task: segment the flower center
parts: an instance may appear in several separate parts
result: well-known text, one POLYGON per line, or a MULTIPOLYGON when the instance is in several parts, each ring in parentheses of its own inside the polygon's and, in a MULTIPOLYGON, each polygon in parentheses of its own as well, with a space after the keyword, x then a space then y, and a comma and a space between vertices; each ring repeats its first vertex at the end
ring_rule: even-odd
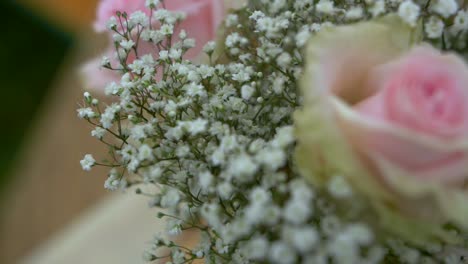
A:
POLYGON ((399 124, 410 129, 413 129, 433 135, 451 137, 459 134, 461 128, 465 126, 465 116, 466 109, 463 102, 466 97, 460 84, 449 71, 435 67, 430 67, 425 72, 420 69, 421 65, 408 65, 405 69, 395 74, 386 87, 388 93, 387 104, 387 109, 390 119, 399 124))
POLYGON ((415 111, 426 117, 428 122, 434 126, 447 127, 457 127, 462 121, 463 114, 462 112, 464 108, 462 102, 463 94, 460 93, 456 83, 447 76, 431 76, 429 80, 425 81, 414 91, 415 93, 412 99, 412 104, 416 107, 415 111))
POLYGON ((449 105, 447 105, 447 91, 442 87, 432 83, 428 84, 422 85, 422 89, 420 89, 421 96, 426 98, 426 110, 429 115, 434 117, 443 119, 448 109, 449 105))

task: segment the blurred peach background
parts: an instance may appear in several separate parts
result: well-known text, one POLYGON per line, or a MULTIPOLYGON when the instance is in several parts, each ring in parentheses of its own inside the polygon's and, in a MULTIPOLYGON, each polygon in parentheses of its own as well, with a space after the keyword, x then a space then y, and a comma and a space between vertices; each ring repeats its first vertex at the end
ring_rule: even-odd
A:
POLYGON ((26 133, 21 149, 12 170, 11 180, 1 197, 0 204, 0 263, 6 264, 15 263, 41 245, 60 230, 77 219, 79 214, 98 203, 99 199, 107 195, 103 187, 104 173, 96 171, 92 174, 83 172, 78 162, 85 153, 102 151, 99 145, 89 135, 89 126, 84 122, 76 118, 76 107, 83 92, 76 74, 76 66, 100 50, 100 40, 93 35, 90 25, 94 17, 97 0, 24 0, 18 2, 41 17, 56 29, 70 33, 74 36, 73 47, 63 59, 47 95, 42 103, 30 129, 26 133), (89 43, 89 39, 97 39, 95 43, 89 43))

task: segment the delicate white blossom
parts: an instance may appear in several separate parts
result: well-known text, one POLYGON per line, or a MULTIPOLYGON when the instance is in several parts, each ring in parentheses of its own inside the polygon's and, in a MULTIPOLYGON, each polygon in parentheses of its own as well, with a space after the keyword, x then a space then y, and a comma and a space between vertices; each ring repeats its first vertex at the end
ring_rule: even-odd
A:
POLYGON ((436 0, 434 5, 432 7, 433 10, 437 13, 446 18, 456 13, 458 9, 458 4, 456 0, 436 0))
POLYGON ((410 0, 404 0, 399 6, 398 13, 401 18, 410 25, 415 26, 420 14, 420 7, 410 0))
POLYGON ((88 171, 90 171, 93 166, 94 166, 95 162, 95 160, 91 154, 86 154, 82 160, 80 161, 81 167, 82 165, 83 170, 88 171))

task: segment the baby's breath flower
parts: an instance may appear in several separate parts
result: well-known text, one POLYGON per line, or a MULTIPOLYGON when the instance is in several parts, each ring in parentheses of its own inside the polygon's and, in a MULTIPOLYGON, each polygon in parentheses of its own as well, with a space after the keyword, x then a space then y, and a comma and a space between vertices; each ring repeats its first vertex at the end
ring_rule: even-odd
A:
POLYGON ((296 34, 295 38, 298 45, 300 47, 304 46, 307 41, 308 40, 310 36, 310 32, 308 27, 306 26, 305 26, 296 34))
POLYGON ((100 121, 103 127, 107 129, 111 128, 112 125, 115 118, 116 113, 119 111, 120 111, 121 107, 118 105, 114 104, 108 107, 107 107, 103 114, 102 113, 100 121))
POLYGON ((174 60, 180 59, 182 55, 182 50, 178 49, 171 49, 169 52, 169 58, 173 59, 174 60))
POLYGON ((104 188, 110 191, 115 191, 119 189, 124 188, 127 184, 127 182, 123 179, 119 178, 119 176, 115 171, 111 171, 111 172, 104 184, 104 188))
POLYGON ((152 148, 146 144, 142 144, 144 145, 141 145, 138 151, 138 159, 141 161, 147 160, 150 161, 154 159, 153 152, 152 148))
POLYGON ((93 166, 94 166, 95 162, 95 160, 91 154, 86 154, 82 160, 80 161, 81 167, 82 165, 83 170, 88 171, 90 171, 93 166))
POLYGON ((226 199, 226 200, 230 199, 231 196, 233 191, 233 185, 228 182, 223 182, 217 186, 217 190, 218 194, 222 199, 226 199))
POLYGON ((326 14, 332 14, 335 10, 334 6, 334 2, 329 0, 320 0, 316 5, 316 7, 317 11, 326 14))
POLYGON ((249 240, 246 244, 244 248, 244 254, 251 259, 256 260, 260 260, 264 258, 268 252, 269 245, 269 241, 266 238, 262 237, 257 237, 249 240))
POLYGON ((468 31, 468 11, 466 10, 459 10, 457 14, 454 19, 454 23, 453 27, 457 32, 464 31, 468 31))
POLYGON ((349 198, 352 194, 352 190, 351 188, 344 178, 340 176, 334 176, 329 182, 328 186, 328 190, 333 197, 343 199, 349 198))
POLYGON ((404 0, 399 6, 398 13, 401 18, 411 26, 415 26, 420 13, 420 7, 410 0, 404 0))
POLYGON ((108 96, 112 95, 116 95, 119 92, 120 88, 115 82, 112 82, 107 85, 106 84, 105 90, 105 94, 108 96))
POLYGON ((128 50, 132 49, 132 48, 135 44, 133 40, 123 40, 120 42, 120 46, 123 48, 128 51, 128 50))
POLYGON ((254 88, 249 85, 243 85, 241 89, 241 95, 243 99, 248 100, 250 99, 255 92, 255 88, 254 88))
POLYGON ((285 68, 289 66, 291 62, 292 58, 291 57, 288 53, 284 52, 277 58, 277 61, 278 65, 285 68))
POLYGON ((92 118, 96 117, 96 113, 94 113, 93 109, 89 107, 85 108, 81 108, 77 110, 79 119, 80 118, 92 118))
POLYGON ((140 25, 145 26, 148 24, 149 20, 149 19, 145 13, 140 10, 138 10, 130 15, 130 27, 135 27, 133 26, 140 25))
POLYGON ((193 121, 191 121, 185 122, 184 125, 187 129, 190 134, 192 135, 196 135, 206 131, 206 128, 208 124, 208 121, 200 118, 197 119, 193 121))
POLYGON ((172 35, 174 29, 172 24, 165 24, 161 26, 160 31, 163 35, 172 35))
POLYGON ((370 8, 370 11, 373 17, 376 17, 386 12, 385 0, 374 0, 370 8))
POLYGON ((111 16, 107 22, 106 27, 107 29, 112 31, 113 30, 117 28, 117 20, 115 16, 111 16))
POLYGON ((167 208, 173 206, 177 204, 181 198, 180 195, 178 191, 172 188, 168 190, 167 191, 162 197, 161 200, 161 205, 163 208, 167 208))
POLYGON ((363 17, 363 11, 362 7, 358 6, 350 9, 346 12, 345 17, 350 20, 354 20, 359 19, 363 17))
POLYGON ((145 6, 148 8, 152 9, 156 8, 159 5, 160 1, 161 0, 146 0, 145 2, 145 6))
POLYGON ((99 138, 97 139, 102 139, 106 133, 106 130, 101 128, 102 127, 96 127, 95 129, 91 131, 91 135, 94 137, 99 138))
POLYGON ((216 42, 212 41, 208 41, 210 42, 207 42, 203 48, 203 51, 208 54, 214 53, 212 52, 215 50, 216 46, 216 42))
POLYGON ((253 179, 254 174, 257 170, 259 165, 255 163, 251 157, 246 154, 241 154, 230 161, 230 163, 228 171, 233 177, 242 182, 247 182, 253 179))
POLYGON ((425 31, 428 37, 428 38, 435 39, 440 38, 442 35, 444 28, 444 24, 442 20, 434 16, 433 16, 429 18, 429 19, 425 24, 425 31))
POLYGON ((437 13, 441 15, 446 18, 456 13, 458 9, 458 2, 457 4, 456 0, 436 0, 434 5, 432 5, 432 10, 437 13))
POLYGON ((101 67, 105 67, 110 66, 110 60, 108 56, 102 56, 100 63, 101 67))
POLYGON ((295 247, 297 251, 305 253, 306 252, 313 250, 319 241, 319 234, 317 230, 312 227, 294 227, 290 228, 285 228, 284 230, 285 234, 283 236, 295 247))
POLYGON ((282 150, 275 148, 265 148, 257 154, 255 158, 266 167, 273 171, 283 166, 286 160, 286 158, 285 154, 282 150))
POLYGON ((269 256, 272 263, 285 264, 291 264, 295 263, 297 256, 292 248, 287 244, 283 242, 277 242, 273 243, 270 249, 269 256))
POLYGON ((292 198, 294 199, 290 199, 286 204, 286 206, 284 209, 284 213, 283 217, 288 221, 293 224, 301 224, 305 223, 312 213, 312 210, 307 201, 302 200, 292 198))
POLYGON ((159 58, 162 60, 167 60, 169 57, 169 51, 165 50, 161 50, 159 53, 159 58))
POLYGON ((225 22, 227 27, 231 27, 237 25, 238 23, 238 16, 235 14, 229 14, 226 18, 225 22))

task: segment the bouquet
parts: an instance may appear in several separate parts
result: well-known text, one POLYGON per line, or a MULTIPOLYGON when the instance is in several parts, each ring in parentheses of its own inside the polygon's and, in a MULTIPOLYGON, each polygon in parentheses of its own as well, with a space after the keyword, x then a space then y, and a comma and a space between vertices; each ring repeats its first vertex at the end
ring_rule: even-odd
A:
POLYGON ((92 61, 82 68, 87 91, 77 115, 92 125, 91 135, 109 147, 109 153, 87 154, 81 162, 84 171, 99 166, 109 167, 109 173, 104 185, 108 190, 131 189, 138 194, 147 196, 156 221, 166 221, 166 232, 155 235, 147 249, 142 249, 144 260, 158 263, 467 263, 468 252, 468 2, 459 0, 256 0, 236 2, 217 0, 101 0, 94 29, 109 35, 109 48, 102 59, 92 61), (178 242, 177 237, 190 230, 199 236, 198 243, 189 247, 178 242), (99 101, 99 92, 109 96, 105 104, 99 101))

